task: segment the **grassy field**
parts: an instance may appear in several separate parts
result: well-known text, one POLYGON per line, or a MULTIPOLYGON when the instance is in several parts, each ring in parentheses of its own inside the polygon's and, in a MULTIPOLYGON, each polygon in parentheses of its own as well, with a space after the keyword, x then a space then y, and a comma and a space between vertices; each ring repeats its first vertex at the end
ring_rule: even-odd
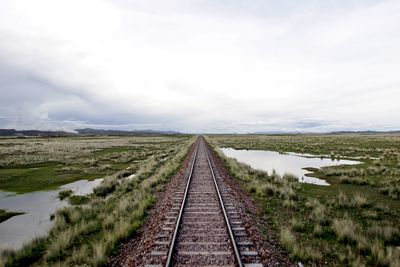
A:
POLYGON ((163 150, 170 145, 186 138, 184 137, 72 137, 63 138, 0 138, 0 190, 23 193, 41 190, 53 189, 61 185, 82 179, 90 180, 112 174, 118 171, 123 170, 130 166, 132 170, 136 169, 141 161, 148 158, 156 151, 163 150))
MULTIPOLYGON (((28 153, 20 158, 16 155, 9 159, 1 161, 6 171, 16 168, 31 167, 33 163, 37 165, 44 164, 48 168, 49 161, 55 164, 61 163, 68 168, 81 164, 89 174, 92 167, 96 167, 93 171, 97 174, 97 167, 106 164, 111 165, 110 171, 103 173, 107 175, 101 184, 95 188, 93 193, 85 197, 71 196, 69 192, 60 193, 60 198, 69 198, 69 202, 73 205, 57 211, 53 216, 54 224, 48 236, 36 239, 17 251, 4 251, 0 258, 0 266, 102 266, 106 264, 107 255, 112 254, 120 242, 135 234, 136 230, 142 225, 146 215, 146 211, 155 201, 155 192, 178 171, 189 148, 194 143, 194 138, 189 136, 172 137, 134 137, 78 138, 32 139, 26 140, 12 139, 15 145, 31 151, 35 156, 28 153), (40 149, 36 152, 35 145, 31 142, 40 143, 48 147, 54 146, 53 155, 47 155, 44 150, 40 149), (25 159, 31 160, 28 164, 23 163, 25 159), (95 166, 85 161, 96 162, 95 166), (135 172, 135 177, 126 178, 135 172)), ((20 182, 13 184, 11 180, 6 188, 12 188, 18 192, 33 191, 28 187, 22 187, 20 182)), ((6 144, 1 146, 3 154, 16 150, 9 140, 6 144)), ((50 171, 60 174, 58 164, 50 171)), ((40 180, 40 176, 29 176, 34 180, 40 180)), ((79 176, 81 180, 87 177, 84 172, 79 176)), ((50 187, 41 187, 35 186, 35 191, 50 187)), ((26 181, 30 184, 34 182, 25 177, 26 181)), ((60 184, 55 182, 51 186, 60 184)), ((57 175, 52 179, 58 179, 57 175)))
POLYGON ((349 166, 335 166, 314 170, 314 176, 328 180, 329 186, 321 186, 299 183, 292 176, 280 177, 252 169, 248 166, 226 157, 219 151, 220 156, 226 163, 230 171, 261 206, 263 211, 262 219, 268 226, 273 228, 282 245, 288 252, 293 261, 299 261, 308 265, 327 266, 400 266, 400 202, 400 135, 392 135, 250 135, 246 136, 232 135, 218 135, 207 137, 215 147, 230 147, 238 149, 247 149, 270 150, 282 152, 290 152, 309 153, 332 158, 356 158, 363 163, 349 166))

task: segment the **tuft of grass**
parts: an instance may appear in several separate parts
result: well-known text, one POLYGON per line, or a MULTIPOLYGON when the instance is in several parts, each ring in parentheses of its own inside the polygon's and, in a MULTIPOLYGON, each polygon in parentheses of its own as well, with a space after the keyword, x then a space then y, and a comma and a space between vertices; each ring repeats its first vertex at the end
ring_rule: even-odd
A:
POLYGON ((2 252, 3 261, 5 262, 5 267, 14 266, 29 266, 33 262, 38 260, 45 253, 47 242, 46 238, 34 238, 30 243, 26 245, 18 252, 11 250, 7 250, 2 252))
POLYGON ((355 194, 353 200, 352 199, 353 206, 358 207, 366 207, 370 206, 369 202, 368 202, 367 198, 366 198, 363 196, 359 194, 355 194))
POLYGON ((283 246, 289 253, 291 258, 295 260, 300 260, 304 262, 306 262, 312 260, 318 260, 322 258, 322 254, 317 250, 314 248, 307 246, 300 246, 296 241, 296 239, 292 232, 291 232, 289 228, 282 228, 280 234, 280 241, 283 246))
POLYGON ((73 193, 73 190, 69 189, 65 189, 67 190, 63 190, 59 192, 58 196, 60 200, 63 200, 70 197, 73 193))
POLYGON ((357 232, 357 227, 353 221, 349 219, 340 219, 334 218, 332 224, 332 229, 337 237, 338 240, 342 242, 347 243, 354 244, 357 239, 356 230, 357 232))
POLYGON ((73 195, 68 198, 68 202, 72 205, 81 205, 89 203, 90 199, 90 197, 89 196, 73 195))
POLYGON ((324 232, 321 225, 317 224, 316 224, 313 229, 313 235, 317 237, 321 237, 322 236, 324 232))
POLYGON ((400 186, 387 186, 382 188, 381 187, 380 191, 382 194, 387 195, 392 198, 398 200, 400 200, 400 186))
POLYGON ((292 182, 298 182, 299 178, 298 180, 298 177, 292 174, 288 173, 284 173, 284 176, 283 174, 282 179, 292 182))
POLYGON ((369 185, 368 180, 364 179, 366 178, 354 177, 343 176, 339 178, 340 183, 345 184, 363 185, 369 185))
POLYGON ((374 241, 371 248, 371 252, 373 259, 374 263, 378 266, 383 266, 396 267, 400 266, 400 249, 391 247, 387 248, 384 247, 383 244, 377 241, 374 241))
POLYGON ((104 197, 113 192, 116 188, 118 184, 118 182, 116 179, 108 178, 108 177, 104 179, 100 186, 94 188, 93 193, 97 196, 104 197))
POLYGON ((289 222, 290 226, 291 224, 292 229, 298 232, 303 232, 305 228, 305 224, 301 221, 295 218, 292 218, 289 222))
POLYGON ((336 205, 341 208, 363 208, 368 207, 371 205, 370 204, 367 199, 367 198, 358 193, 356 194, 354 194, 353 198, 349 198, 346 194, 340 191, 337 197, 336 201, 336 205))
POLYGON ((317 200, 315 199, 311 202, 311 204, 313 208, 310 214, 311 221, 312 220, 318 224, 326 225, 329 221, 328 218, 326 214, 326 207, 317 200))
POLYGON ((362 213, 365 218, 370 219, 378 219, 378 212, 374 210, 364 210, 366 211, 362 211, 364 212, 362 213))
POLYGON ((296 241, 295 236, 294 236, 289 228, 284 227, 284 228, 281 229, 280 236, 280 241, 284 248, 289 251, 293 251, 293 250, 296 245, 296 241))
POLYGON ((385 241, 383 242, 389 243, 395 245, 400 245, 400 232, 398 229, 388 225, 383 226, 379 225, 375 222, 372 226, 368 227, 367 232, 371 239, 379 239, 385 241))

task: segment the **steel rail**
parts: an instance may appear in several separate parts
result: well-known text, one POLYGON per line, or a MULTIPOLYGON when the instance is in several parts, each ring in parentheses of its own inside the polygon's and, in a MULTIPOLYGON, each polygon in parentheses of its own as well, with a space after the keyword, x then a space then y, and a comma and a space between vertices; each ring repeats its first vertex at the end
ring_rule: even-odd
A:
POLYGON ((221 207, 228 230, 230 239, 234 250, 235 257, 239 267, 243 267, 243 263, 242 263, 239 251, 236 244, 232 230, 230 224, 221 195, 219 189, 214 172, 210 160, 207 147, 203 143, 206 153, 207 159, 211 172, 214 182, 214 183, 218 196, 221 207))
POLYGON ((182 215, 184 208, 188 192, 192 176, 196 159, 197 157, 200 141, 197 141, 196 149, 194 155, 192 162, 192 164, 188 179, 186 186, 184 195, 180 209, 178 217, 174 231, 173 237, 170 244, 169 249, 165 266, 168 267, 172 266, 172 258, 175 247, 177 234, 178 234, 179 226, 181 221, 182 215))

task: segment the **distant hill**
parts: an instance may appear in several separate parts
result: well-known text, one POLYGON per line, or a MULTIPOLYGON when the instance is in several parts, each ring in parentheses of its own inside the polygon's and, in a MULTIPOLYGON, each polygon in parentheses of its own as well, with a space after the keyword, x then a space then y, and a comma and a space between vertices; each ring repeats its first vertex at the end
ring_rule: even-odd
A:
POLYGON ((363 134, 367 135, 380 134, 400 134, 400 130, 396 130, 398 131, 338 131, 327 133, 330 134, 363 134))
POLYGON ((74 130, 79 134, 84 135, 119 135, 124 136, 129 135, 127 136, 144 135, 171 135, 180 134, 179 132, 173 131, 165 131, 145 130, 135 130, 131 131, 117 130, 107 130, 97 129, 85 128, 83 129, 78 129, 74 130))
POLYGON ((171 131, 165 131, 143 130, 126 131, 118 130, 106 130, 86 128, 84 129, 75 129, 76 133, 71 132, 59 131, 53 131, 31 130, 26 130, 4 129, 0 129, 0 136, 13 136, 17 137, 32 136, 41 136, 48 137, 65 136, 88 135, 101 135, 134 136, 138 136, 143 135, 147 136, 164 135, 171 135, 180 134, 179 132, 171 131))
POLYGON ((400 134, 400 130, 396 131, 342 131, 322 132, 306 132, 292 131, 294 132, 289 131, 285 132, 286 131, 273 131, 261 132, 257 132, 247 133, 249 134, 253 134, 257 135, 261 134, 270 135, 293 135, 310 134, 331 135, 329 134, 335 135, 356 134, 368 135, 381 134, 400 134))
POLYGON ((47 136, 67 136, 76 135, 73 133, 61 131, 51 131, 31 130, 23 130, 19 131, 14 129, 0 129, 0 136, 47 136))

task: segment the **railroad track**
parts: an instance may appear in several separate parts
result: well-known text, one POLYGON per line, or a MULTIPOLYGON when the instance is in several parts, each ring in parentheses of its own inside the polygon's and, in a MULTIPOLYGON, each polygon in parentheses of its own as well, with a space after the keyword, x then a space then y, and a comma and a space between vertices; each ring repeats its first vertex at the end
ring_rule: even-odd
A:
POLYGON ((244 227, 230 190, 224 183, 219 174, 218 169, 214 167, 210 157, 209 149, 204 138, 200 137, 197 141, 195 150, 193 154, 189 174, 176 190, 172 205, 169 211, 165 216, 165 221, 148 257, 146 267, 195 266, 219 266, 262 267, 258 253, 255 249, 251 240, 244 227))

